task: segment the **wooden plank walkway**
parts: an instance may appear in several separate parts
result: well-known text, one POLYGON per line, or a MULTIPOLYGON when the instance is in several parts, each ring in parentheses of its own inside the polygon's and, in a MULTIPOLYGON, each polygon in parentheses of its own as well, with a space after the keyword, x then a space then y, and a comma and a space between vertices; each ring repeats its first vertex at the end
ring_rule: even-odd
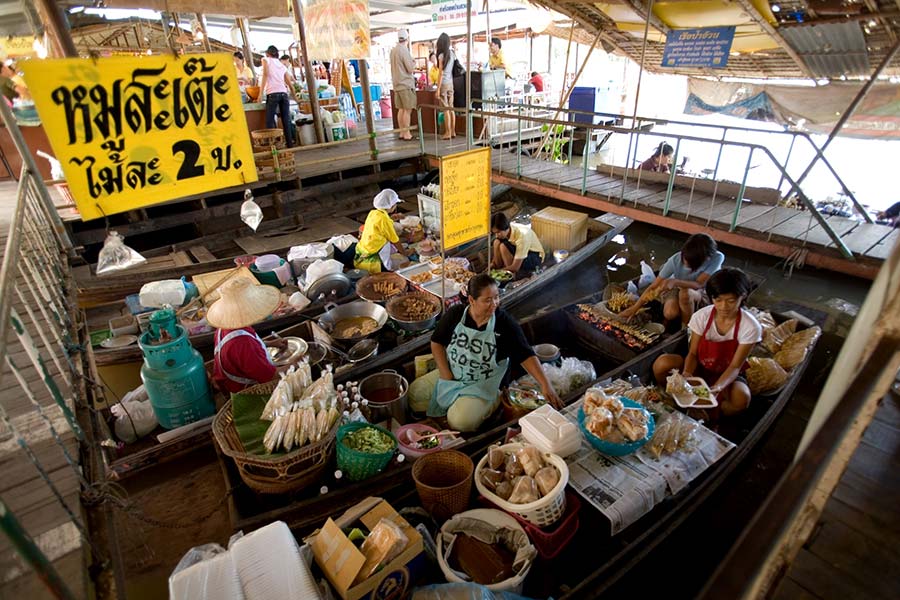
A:
POLYGON ((827 600, 843 598, 895 599, 900 589, 900 559, 896 550, 900 545, 900 519, 896 508, 900 505, 900 483, 895 474, 900 464, 900 396, 890 392, 883 400, 839 483, 825 507, 812 536, 796 558, 773 596, 774 600, 827 600))

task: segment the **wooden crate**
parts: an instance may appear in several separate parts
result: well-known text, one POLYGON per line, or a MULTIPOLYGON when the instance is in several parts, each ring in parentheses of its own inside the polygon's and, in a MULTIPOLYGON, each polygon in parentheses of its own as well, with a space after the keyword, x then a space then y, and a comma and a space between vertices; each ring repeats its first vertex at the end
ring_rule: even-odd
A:
POLYGON ((547 250, 551 252, 560 249, 571 251, 576 249, 586 242, 588 227, 588 214, 555 207, 547 207, 532 216, 531 226, 547 250))

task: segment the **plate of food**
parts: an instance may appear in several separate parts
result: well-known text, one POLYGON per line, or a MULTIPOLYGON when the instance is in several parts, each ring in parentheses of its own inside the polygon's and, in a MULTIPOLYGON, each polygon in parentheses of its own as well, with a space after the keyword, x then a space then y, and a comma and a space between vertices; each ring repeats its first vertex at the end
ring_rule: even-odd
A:
POLYGON ((672 394, 675 401, 678 406, 684 408, 694 408, 707 409, 716 407, 718 404, 716 397, 711 391, 708 385, 702 378, 696 377, 688 377, 684 379, 686 384, 684 388, 672 394))

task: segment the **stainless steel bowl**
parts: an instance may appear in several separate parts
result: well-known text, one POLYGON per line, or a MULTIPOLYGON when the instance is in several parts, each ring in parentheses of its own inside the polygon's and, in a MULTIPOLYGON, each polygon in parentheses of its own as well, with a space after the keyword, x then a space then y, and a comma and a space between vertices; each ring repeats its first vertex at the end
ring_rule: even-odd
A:
POLYGON ((386 323, 388 319, 388 314, 384 307, 368 301, 355 301, 343 305, 332 307, 319 318, 319 324, 335 339, 343 341, 359 341, 376 334, 386 323), (376 321, 376 328, 367 334, 354 336, 337 336, 334 331, 337 324, 346 318, 368 317, 376 321))
POLYGON ((439 299, 428 293, 418 292, 412 292, 394 296, 387 301, 386 308, 388 313, 392 320, 402 329, 409 332, 420 332, 434 327, 441 312, 441 304, 439 299), (398 306, 406 297, 421 297, 432 303, 434 310, 432 315, 426 319, 415 321, 406 320, 398 316, 399 311, 398 306))
POLYGON ((266 347, 273 364, 277 367, 293 364, 300 360, 308 352, 308 345, 306 341, 301 338, 295 337, 287 337, 283 338, 287 343, 286 347, 282 348, 272 347, 266 347))

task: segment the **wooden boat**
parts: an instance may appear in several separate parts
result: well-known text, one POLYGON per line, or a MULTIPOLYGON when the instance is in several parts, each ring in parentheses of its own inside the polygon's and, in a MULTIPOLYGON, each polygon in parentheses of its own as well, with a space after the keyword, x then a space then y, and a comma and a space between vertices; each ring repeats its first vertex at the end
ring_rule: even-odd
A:
MULTIPOLYGON (((544 288, 577 271, 581 264, 623 231, 633 220, 609 213, 589 220, 588 242, 563 262, 549 266, 542 272, 504 290, 502 301, 504 308, 519 319, 524 316, 517 313, 517 308, 544 288)), ((161 429, 125 448, 126 454, 121 455, 112 449, 105 449, 105 464, 108 474, 114 478, 124 477, 143 469, 177 457, 211 441, 208 424, 170 442, 158 443, 155 436, 161 429)), ((376 356, 339 373, 341 380, 358 380, 370 373, 410 361, 417 354, 427 353, 431 332, 409 337, 385 328, 379 339, 379 352, 376 356)), ((298 335, 312 339, 305 321, 277 331, 282 336, 298 335)))
MULTIPOLYGON (((328 515, 335 514, 357 502, 359 498, 374 494, 396 499, 398 492, 411 489, 410 466, 393 464, 387 471, 369 480, 356 483, 336 482, 330 475, 323 484, 334 489, 324 496, 318 496, 318 490, 302 490, 293 495, 271 496, 256 494, 242 483, 232 460, 220 454, 220 463, 230 492, 229 509, 233 528, 247 531, 277 519, 286 521, 292 528, 302 531, 318 526, 328 515)), ((598 328, 576 327, 579 319, 571 307, 563 307, 522 320, 523 331, 532 343, 552 343, 560 347, 563 355, 590 361, 601 378, 618 371, 646 372, 660 353, 673 351, 687 338, 684 331, 661 335, 647 351, 639 352, 598 328)), ((482 430, 468 437, 460 450, 474 456, 502 437, 510 426, 515 426, 517 418, 506 419, 499 415, 482 430)), ((392 364, 402 372, 410 373, 413 353, 392 364)), ((588 384, 564 397, 565 403, 571 403, 582 395, 588 384)))

